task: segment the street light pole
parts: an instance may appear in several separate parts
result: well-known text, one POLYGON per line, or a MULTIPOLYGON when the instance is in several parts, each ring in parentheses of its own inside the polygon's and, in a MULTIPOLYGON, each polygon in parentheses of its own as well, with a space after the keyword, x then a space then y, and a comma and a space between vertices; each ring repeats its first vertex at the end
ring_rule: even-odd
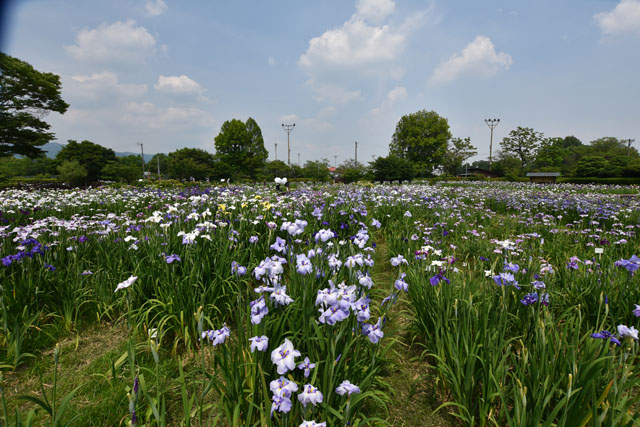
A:
POLYGON ((278 145, 277 143, 273 144, 275 145, 275 158, 276 162, 278 160, 277 155, 277 149, 278 145))
POLYGON ((138 144, 141 148, 141 156, 142 164, 143 178, 144 180, 145 170, 144 154, 143 151, 143 144, 139 142, 137 142, 137 146, 138 144))
POLYGON ((491 171, 492 163, 492 149, 493 131, 495 127, 499 124, 500 120, 501 119, 484 119, 485 123, 487 124, 491 131, 490 142, 490 148, 489 167, 489 171, 491 171))
POLYGON ((288 125, 282 124, 283 128, 287 134, 288 155, 288 161, 287 163, 289 167, 290 165, 290 140, 289 136, 291 132, 295 126, 295 123, 291 124, 286 124, 288 125))

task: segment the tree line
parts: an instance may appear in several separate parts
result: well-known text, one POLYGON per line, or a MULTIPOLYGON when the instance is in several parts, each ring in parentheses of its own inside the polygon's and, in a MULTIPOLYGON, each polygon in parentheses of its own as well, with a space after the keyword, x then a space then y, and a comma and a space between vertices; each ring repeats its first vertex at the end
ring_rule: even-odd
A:
POLYGON ((53 159, 46 158, 41 147, 56 138, 43 118, 50 112, 65 113, 69 106, 61 97, 61 83, 58 75, 36 71, 30 64, 0 52, 0 178, 35 176, 43 177, 54 176, 75 185, 107 181, 132 183, 143 178, 190 180, 225 180, 268 181, 278 176, 323 181, 335 179, 350 183, 362 179, 380 181, 410 180, 416 177, 429 177, 437 175, 454 176, 470 166, 492 171, 511 178, 522 176, 531 171, 556 171, 565 176, 590 177, 636 177, 640 175, 640 155, 630 144, 613 137, 605 137, 584 144, 574 136, 549 138, 529 127, 516 127, 502 140, 494 162, 483 160, 464 163, 478 153, 469 138, 453 137, 447 119, 432 111, 423 110, 403 116, 398 122, 386 157, 378 157, 366 165, 349 158, 334 171, 329 171, 330 162, 326 159, 308 161, 303 165, 288 165, 281 161, 268 161, 261 129, 251 116, 245 121, 234 119, 224 122, 218 135, 214 138, 215 154, 196 148, 182 148, 166 154, 156 154, 147 164, 137 155, 117 157, 113 150, 90 141, 69 140, 53 159))

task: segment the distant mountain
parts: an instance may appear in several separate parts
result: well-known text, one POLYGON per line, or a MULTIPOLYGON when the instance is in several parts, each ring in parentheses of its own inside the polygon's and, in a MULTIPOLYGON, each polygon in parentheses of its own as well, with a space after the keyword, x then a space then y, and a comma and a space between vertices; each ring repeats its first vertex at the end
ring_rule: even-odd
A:
MULTIPOLYGON (((57 154, 64 146, 63 144, 51 142, 40 147, 45 151, 48 158, 55 158, 57 154)), ((131 155, 139 155, 139 153, 129 152, 115 152, 116 157, 123 157, 131 155)), ((145 154, 144 156, 145 162, 149 162, 155 154, 145 154)))
POLYGON ((54 158, 64 145, 62 144, 50 142, 45 144, 41 147, 46 153, 47 158, 54 158))

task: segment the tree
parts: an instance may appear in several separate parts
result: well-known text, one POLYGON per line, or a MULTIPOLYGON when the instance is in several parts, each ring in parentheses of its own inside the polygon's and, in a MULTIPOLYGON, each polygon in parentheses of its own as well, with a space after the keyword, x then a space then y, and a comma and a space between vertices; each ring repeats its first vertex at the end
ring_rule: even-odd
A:
POLYGON ((220 161, 231 167, 232 173, 236 176, 247 176, 255 178, 259 170, 263 167, 268 155, 259 126, 254 119, 249 118, 246 123, 236 119, 224 122, 219 133, 215 138, 216 155, 220 161))
POLYGON ((462 163, 469 158, 477 154, 476 148, 471 145, 469 136, 466 138, 454 138, 448 143, 446 152, 445 153, 443 161, 443 169, 446 174, 452 175, 456 175, 457 171, 462 167, 462 163))
POLYGON ((29 157, 38 157, 45 153, 39 147, 54 139, 54 134, 49 132, 50 125, 42 120, 51 110, 63 114, 70 106, 61 99, 61 84, 59 76, 51 73, 43 73, 36 70, 28 63, 0 52, 0 156, 23 155, 29 157))
POLYGON ((544 139, 543 133, 538 132, 531 128, 524 128, 519 126, 510 132, 509 136, 504 138, 500 144, 504 155, 512 155, 520 159, 520 165, 522 172, 531 164, 534 159, 538 148, 544 139))
POLYGON ((608 171, 609 163, 604 157, 600 156, 585 156, 578 162, 576 170, 575 175, 581 177, 601 177, 606 175, 608 171))
POLYGON ((330 180, 329 165, 329 160, 325 158, 321 160, 315 161, 306 161, 303 167, 303 174, 305 178, 309 178, 315 180, 313 181, 325 182, 330 180))
POLYGON ((63 181, 67 182, 72 185, 79 185, 85 183, 87 179, 87 171, 85 167, 80 164, 77 160, 64 160, 61 164, 57 169, 60 177, 63 181))
POLYGON ((130 156, 117 157, 116 160, 108 162, 102 169, 101 174, 104 179, 121 182, 132 183, 143 177, 142 173, 140 156, 136 155, 128 155, 130 156))
POLYGON ((68 143, 56 154, 56 159, 59 165, 65 161, 71 161, 75 160, 85 167, 87 172, 86 180, 90 182, 96 181, 102 178, 102 168, 109 162, 117 160, 113 150, 87 140, 85 140, 80 143, 74 140, 68 140, 68 143))
POLYGON ((213 155, 203 150, 195 148, 185 148, 174 151, 168 154, 167 160, 169 177, 177 179, 189 179, 193 178, 197 180, 203 180, 213 175, 213 171, 216 163, 213 155))
POLYGON ((397 124, 390 146, 390 156, 399 157, 410 161, 420 175, 429 175, 437 165, 441 164, 447 148, 447 142, 451 139, 451 135, 447 119, 440 116, 433 111, 422 110, 415 113, 403 116, 397 124))
POLYGON ((358 181, 364 178, 367 172, 367 168, 362 164, 358 162, 351 158, 352 159, 348 159, 337 168, 337 172, 339 173, 339 181, 346 183, 350 183, 358 181))
POLYGON ((150 171, 151 175, 155 177, 158 171, 158 164, 159 166, 161 176, 166 176, 168 173, 168 156, 163 153, 156 153, 146 164, 146 170, 150 171))
POLYGON ((374 180, 379 182, 388 181, 410 181, 415 177, 414 165, 409 160, 396 156, 390 155, 387 157, 378 157, 372 162, 370 164, 373 171, 374 180))

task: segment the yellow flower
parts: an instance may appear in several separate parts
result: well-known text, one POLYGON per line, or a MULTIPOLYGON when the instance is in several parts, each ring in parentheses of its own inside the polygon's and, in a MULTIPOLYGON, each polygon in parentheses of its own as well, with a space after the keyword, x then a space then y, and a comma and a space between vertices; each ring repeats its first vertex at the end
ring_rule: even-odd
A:
POLYGON ((219 204, 218 207, 222 212, 225 212, 226 210, 226 205, 224 204, 219 204))

